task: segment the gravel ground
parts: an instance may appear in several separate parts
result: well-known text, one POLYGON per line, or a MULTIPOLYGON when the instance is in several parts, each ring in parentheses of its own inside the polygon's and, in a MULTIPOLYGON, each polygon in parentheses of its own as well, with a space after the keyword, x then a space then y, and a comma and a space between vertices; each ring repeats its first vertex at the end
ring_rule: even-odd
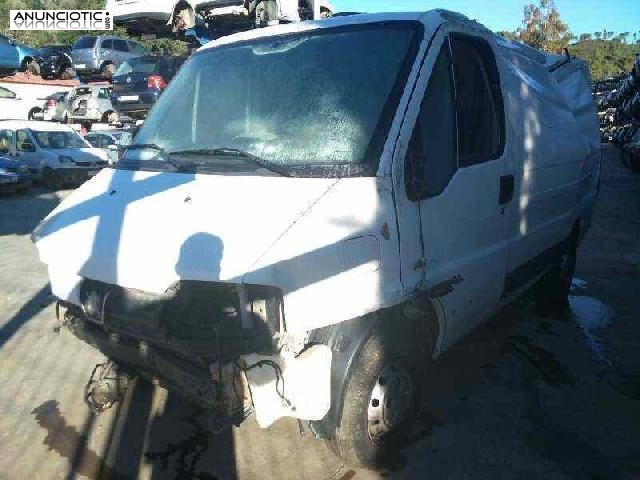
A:
POLYGON ((390 472, 367 472, 346 467, 310 435, 299 437, 296 421, 284 419, 262 432, 251 418, 240 428, 216 436, 205 431, 202 413, 159 387, 140 382, 129 388, 125 400, 101 416, 90 413, 82 401, 82 390, 93 365, 104 358, 64 330, 54 333, 54 307, 49 296, 47 273, 28 237, 33 228, 68 192, 50 192, 37 188, 28 196, 0 195, 0 400, 0 479, 42 478, 141 479, 289 478, 294 479, 445 478, 640 479, 640 294, 640 177, 622 168, 616 150, 604 148, 602 187, 592 229, 579 250, 579 263, 569 310, 548 315, 536 311, 526 298, 504 310, 438 360, 430 376, 431 394, 424 409, 430 413, 390 472))

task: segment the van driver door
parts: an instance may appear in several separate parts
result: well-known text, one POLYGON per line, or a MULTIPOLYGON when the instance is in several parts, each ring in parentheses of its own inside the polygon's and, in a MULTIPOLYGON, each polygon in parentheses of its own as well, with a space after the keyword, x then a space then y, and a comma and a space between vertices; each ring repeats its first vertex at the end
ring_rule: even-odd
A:
POLYGON ((451 344, 493 312, 500 300, 503 291, 508 259, 508 210, 513 194, 513 177, 506 171, 505 150, 505 126, 499 75, 491 46, 485 39, 457 32, 441 31, 435 39, 426 59, 404 122, 394 157, 394 184, 401 236, 402 278, 405 290, 422 289, 439 305, 444 316, 444 325, 440 335, 439 350, 451 344))

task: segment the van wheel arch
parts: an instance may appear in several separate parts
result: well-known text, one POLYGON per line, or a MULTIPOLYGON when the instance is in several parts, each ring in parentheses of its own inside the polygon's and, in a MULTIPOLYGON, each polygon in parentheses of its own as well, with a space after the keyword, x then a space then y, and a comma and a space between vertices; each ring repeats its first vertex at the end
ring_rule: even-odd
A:
MULTIPOLYGON (((314 331, 310 342, 327 344, 332 350, 331 406, 328 414, 321 421, 310 421, 309 425, 316 436, 326 439, 330 447, 337 453, 355 464, 373 466, 377 459, 369 461, 355 459, 353 454, 346 453, 343 440, 338 439, 341 422, 346 420, 343 416, 348 387, 352 376, 358 368, 363 355, 372 355, 364 350, 374 339, 379 332, 384 331, 386 327, 393 325, 393 330, 397 329, 398 321, 401 317, 406 332, 413 332, 410 338, 416 339, 424 347, 412 352, 420 356, 426 366, 433 355, 439 334, 439 325, 434 308, 429 299, 416 299, 390 308, 314 331)), ((349 412, 347 416, 352 416, 354 409, 353 405, 348 405, 349 412)), ((352 393, 348 402, 354 397, 352 393)), ((361 375, 362 371, 355 374, 361 375)), ((353 419, 347 421, 353 423, 353 419)))

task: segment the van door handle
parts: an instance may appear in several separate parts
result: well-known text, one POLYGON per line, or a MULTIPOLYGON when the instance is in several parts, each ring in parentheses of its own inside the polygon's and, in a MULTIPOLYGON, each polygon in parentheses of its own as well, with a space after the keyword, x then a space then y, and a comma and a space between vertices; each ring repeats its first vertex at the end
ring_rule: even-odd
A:
POLYGON ((508 203, 513 199, 514 195, 515 183, 515 179, 513 173, 508 175, 504 175, 500 177, 500 183, 499 204, 504 205, 508 203))

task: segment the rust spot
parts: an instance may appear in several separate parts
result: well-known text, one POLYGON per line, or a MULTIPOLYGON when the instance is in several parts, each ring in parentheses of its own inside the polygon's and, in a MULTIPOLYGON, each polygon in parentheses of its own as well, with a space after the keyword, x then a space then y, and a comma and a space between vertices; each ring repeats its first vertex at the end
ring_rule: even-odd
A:
POLYGON ((120 474, 111 467, 94 451, 88 448, 88 434, 78 432, 74 426, 68 424, 60 411, 58 402, 54 400, 48 400, 32 411, 38 425, 48 432, 42 444, 70 461, 73 475, 82 475, 94 480, 119 479, 129 478, 120 474))

